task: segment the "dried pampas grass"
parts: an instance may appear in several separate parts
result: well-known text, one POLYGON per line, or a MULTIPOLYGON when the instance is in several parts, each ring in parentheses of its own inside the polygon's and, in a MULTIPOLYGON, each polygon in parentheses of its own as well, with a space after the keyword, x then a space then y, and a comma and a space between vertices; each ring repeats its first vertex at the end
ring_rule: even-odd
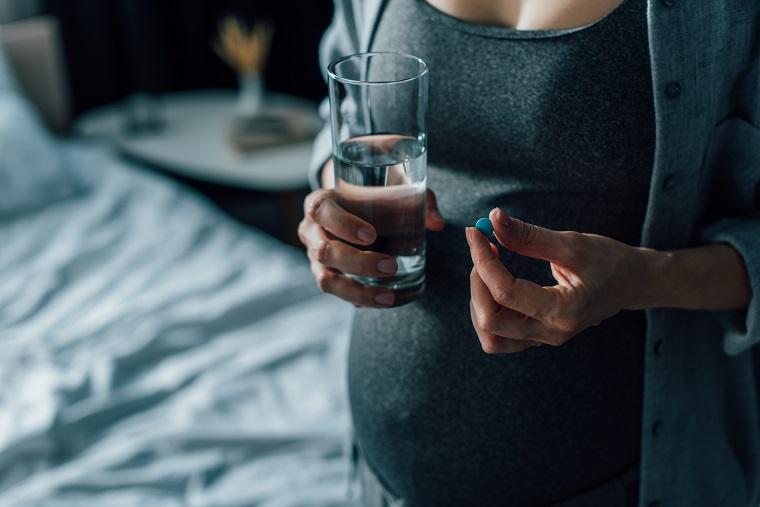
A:
POLYGON ((241 74, 261 73, 267 58, 273 33, 273 28, 269 23, 259 22, 249 29, 238 17, 227 17, 220 22, 218 32, 218 38, 213 45, 214 50, 228 65, 241 74))

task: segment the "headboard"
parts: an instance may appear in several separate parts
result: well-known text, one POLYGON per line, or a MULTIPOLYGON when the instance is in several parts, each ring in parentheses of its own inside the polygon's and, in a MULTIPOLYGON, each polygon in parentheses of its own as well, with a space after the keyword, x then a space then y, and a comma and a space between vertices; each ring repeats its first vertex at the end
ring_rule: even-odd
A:
POLYGON ((65 66, 61 47, 58 23, 56 19, 51 17, 38 17, 0 25, 0 45, 4 49, 15 72, 17 79, 29 98, 40 110, 46 122, 54 132, 65 133, 70 121, 71 105, 65 66))

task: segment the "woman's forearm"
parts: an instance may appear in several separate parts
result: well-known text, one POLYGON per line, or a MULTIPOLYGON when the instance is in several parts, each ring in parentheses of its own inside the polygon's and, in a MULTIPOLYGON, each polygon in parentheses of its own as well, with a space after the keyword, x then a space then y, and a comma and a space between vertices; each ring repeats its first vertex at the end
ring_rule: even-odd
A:
POLYGON ((674 308, 704 310, 725 310, 744 309, 748 307, 752 294, 749 278, 743 259, 738 252, 728 245, 720 244, 673 251, 657 251, 649 249, 637 249, 644 267, 641 274, 641 285, 636 292, 636 301, 631 305, 631 309, 657 308, 674 308))

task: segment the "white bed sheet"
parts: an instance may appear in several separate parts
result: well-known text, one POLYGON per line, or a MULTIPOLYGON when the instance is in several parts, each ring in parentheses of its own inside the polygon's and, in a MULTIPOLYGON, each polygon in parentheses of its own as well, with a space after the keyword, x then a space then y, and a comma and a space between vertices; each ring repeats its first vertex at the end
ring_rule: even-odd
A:
POLYGON ((260 233, 235 224, 183 187, 125 164, 101 148, 73 144, 66 149, 67 165, 88 180, 92 188, 88 194, 0 223, 0 506, 309 506, 348 505, 347 415, 343 365, 352 307, 316 292, 306 262, 299 253, 260 233))

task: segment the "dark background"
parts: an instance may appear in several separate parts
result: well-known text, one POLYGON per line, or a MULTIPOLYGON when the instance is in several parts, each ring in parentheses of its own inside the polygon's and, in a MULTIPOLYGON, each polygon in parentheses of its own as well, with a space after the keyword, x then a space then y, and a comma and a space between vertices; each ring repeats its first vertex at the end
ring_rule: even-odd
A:
POLYGON ((55 15, 60 21, 67 65, 70 76, 74 116, 103 104, 118 101, 136 92, 159 92, 209 88, 236 87, 236 76, 211 49, 219 20, 226 15, 240 15, 244 20, 269 19, 275 27, 271 53, 265 75, 267 89, 298 95, 316 101, 327 95, 318 63, 317 54, 319 41, 332 16, 332 0, 43 0, 41 7, 44 13, 55 15))
MULTIPOLYGON (((235 15, 251 25, 258 20, 268 20, 275 28, 272 45, 264 75, 267 90, 300 96, 315 102, 325 97, 327 92, 318 61, 319 42, 332 17, 333 1, 329 0, 12 0, 0 4, 0 21, 12 21, 40 15, 51 15, 57 18, 60 26, 74 119, 86 111, 123 100, 137 93, 160 95, 165 92, 221 88, 237 89, 237 76, 213 51, 212 44, 216 37, 219 22, 226 16, 235 15)), ((257 227, 285 241, 298 245, 295 235, 296 224, 302 214, 302 201, 309 189, 274 192, 257 191, 182 177, 165 168, 147 166, 143 161, 142 166, 161 172, 194 188, 241 223, 257 227)))

